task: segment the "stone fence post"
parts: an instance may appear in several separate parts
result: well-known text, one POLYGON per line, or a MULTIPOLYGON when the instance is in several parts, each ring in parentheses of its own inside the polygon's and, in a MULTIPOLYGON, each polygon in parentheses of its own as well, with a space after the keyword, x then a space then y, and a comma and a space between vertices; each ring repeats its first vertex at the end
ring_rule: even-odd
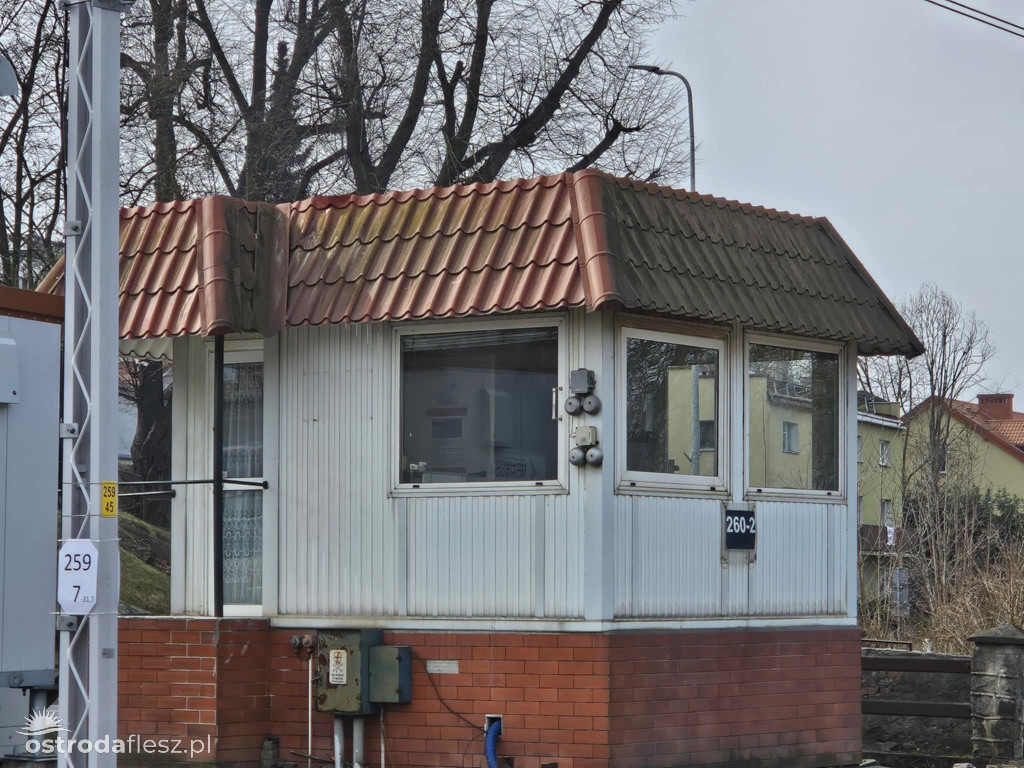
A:
POLYGON ((972 744, 975 760, 984 764, 985 760, 1024 760, 1024 631, 1008 622, 968 638, 975 644, 971 668, 971 680, 972 744))

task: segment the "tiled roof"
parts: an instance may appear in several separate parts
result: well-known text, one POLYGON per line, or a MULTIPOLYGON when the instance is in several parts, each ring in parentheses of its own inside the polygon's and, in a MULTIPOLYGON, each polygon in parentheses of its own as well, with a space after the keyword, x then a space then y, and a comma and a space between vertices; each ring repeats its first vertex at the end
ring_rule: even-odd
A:
POLYGON ((565 176, 378 195, 317 198, 290 205, 291 223, 287 323, 292 325, 427 318, 584 305, 584 297, 565 176))
MULTIPOLYGON (((132 339, 187 335, 208 335, 236 330, 280 329, 284 296, 269 287, 283 280, 284 257, 279 248, 257 248, 257 240, 272 241, 278 230, 284 232, 285 215, 275 207, 226 197, 210 197, 197 200, 123 209, 120 214, 119 321, 121 338, 132 339)), ((63 257, 39 285, 39 291, 64 294, 64 264, 63 257)))
POLYGON ((844 341, 857 341, 863 354, 919 354, 924 348, 826 219, 810 218, 591 172, 578 175, 580 220, 590 253, 603 255, 604 269, 587 269, 588 299, 619 302, 627 307, 708 320, 737 321, 748 327, 844 341))
MULTIPOLYGON (((549 177, 367 196, 324 197, 277 206, 218 197, 121 211, 121 335, 130 338, 256 330, 269 334, 286 325, 411 319, 565 307, 620 307, 714 321, 740 322, 748 327, 858 343, 862 354, 919 354, 923 347, 825 218, 808 218, 586 171, 549 177)), ((41 290, 61 291, 62 263, 45 280, 41 290)))
POLYGON ((1016 446, 1024 445, 1024 413, 1013 411, 1009 419, 991 419, 979 414, 979 404, 971 402, 954 400, 952 406, 970 420, 994 433, 1004 440, 1016 446))

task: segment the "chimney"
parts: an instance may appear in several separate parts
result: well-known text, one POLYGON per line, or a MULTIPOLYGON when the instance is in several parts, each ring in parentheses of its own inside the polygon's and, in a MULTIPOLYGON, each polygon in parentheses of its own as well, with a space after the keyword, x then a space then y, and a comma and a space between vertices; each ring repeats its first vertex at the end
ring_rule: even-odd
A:
POLYGON ((991 420, 1005 420, 1013 418, 1013 394, 978 394, 978 415, 983 418, 991 420))

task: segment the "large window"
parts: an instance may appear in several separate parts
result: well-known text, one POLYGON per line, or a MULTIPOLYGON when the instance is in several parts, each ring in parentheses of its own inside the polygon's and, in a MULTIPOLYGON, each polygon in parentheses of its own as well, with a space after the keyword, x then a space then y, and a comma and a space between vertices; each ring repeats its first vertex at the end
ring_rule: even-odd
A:
POLYGON ((750 343, 748 350, 748 373, 747 387, 749 435, 748 452, 749 484, 754 489, 839 491, 839 357, 836 353, 764 343, 750 343))
POLYGON ((400 452, 400 482, 414 487, 426 484, 516 482, 539 484, 558 479, 558 415, 553 413, 553 391, 559 384, 559 355, 558 326, 551 325, 441 333, 409 332, 400 334, 401 373, 400 400, 401 427, 400 452))
POLYGON ((680 484, 708 488, 722 485, 721 455, 725 433, 720 411, 721 371, 724 343, 719 340, 628 328, 622 330, 622 352, 625 361, 623 383, 626 398, 625 423, 619 428, 625 435, 624 479, 629 484, 680 484))

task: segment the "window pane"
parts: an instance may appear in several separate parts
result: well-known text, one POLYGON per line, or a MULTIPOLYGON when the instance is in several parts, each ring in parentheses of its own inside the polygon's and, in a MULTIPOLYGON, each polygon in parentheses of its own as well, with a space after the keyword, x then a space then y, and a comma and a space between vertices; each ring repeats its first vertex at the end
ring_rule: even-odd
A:
POLYGON ((263 472, 263 363, 250 363, 233 363, 224 365, 224 393, 223 416, 224 422, 223 469, 228 478, 240 478, 261 477, 263 472))
POLYGON ((227 604, 261 604, 262 597, 262 492, 257 490, 224 491, 223 526, 222 536, 223 546, 223 601, 227 604))
POLYGON ((558 421, 551 419, 552 389, 558 385, 557 327, 443 333, 402 336, 401 409, 402 428, 401 451, 402 482, 425 483, 556 480, 557 474, 558 421))
POLYGON ((719 352, 713 349, 639 338, 626 337, 627 436, 626 469, 632 471, 714 477, 718 475, 718 394, 719 352))
POLYGON ((749 474, 751 487, 814 490, 838 490, 838 355, 751 343, 749 353, 750 364, 749 389, 749 474), (778 437, 781 432, 784 436, 781 444, 778 437))

